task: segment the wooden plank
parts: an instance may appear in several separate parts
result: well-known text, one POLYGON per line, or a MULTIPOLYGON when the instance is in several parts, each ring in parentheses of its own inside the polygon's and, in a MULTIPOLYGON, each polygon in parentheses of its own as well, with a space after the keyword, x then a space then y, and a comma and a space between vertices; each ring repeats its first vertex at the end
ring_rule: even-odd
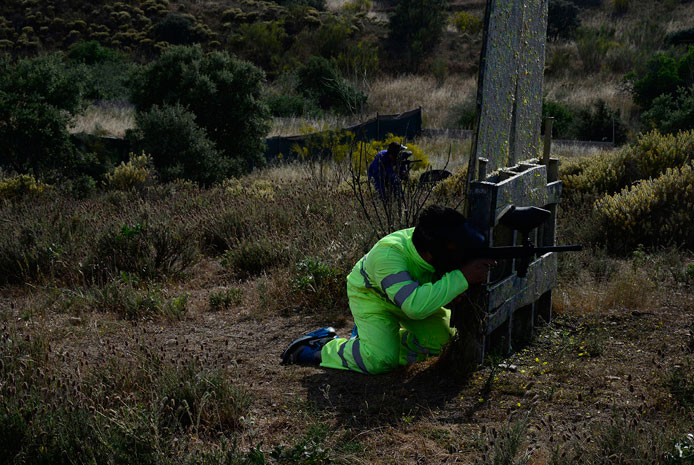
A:
POLYGON ((487 309, 488 313, 486 334, 489 334, 505 322, 516 309, 533 303, 549 290, 556 286, 556 277, 557 261, 556 254, 551 253, 544 255, 530 264, 526 278, 520 278, 514 274, 498 283, 488 287, 487 309))

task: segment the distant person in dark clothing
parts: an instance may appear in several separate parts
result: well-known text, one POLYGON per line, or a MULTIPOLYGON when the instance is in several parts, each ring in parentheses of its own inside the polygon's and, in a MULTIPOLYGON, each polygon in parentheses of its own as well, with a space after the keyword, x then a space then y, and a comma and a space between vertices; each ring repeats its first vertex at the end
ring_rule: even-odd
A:
POLYGON ((406 159, 413 154, 411 151, 406 151, 407 147, 396 142, 390 143, 387 149, 379 152, 369 166, 368 171, 369 180, 374 184, 374 188, 382 198, 389 198, 402 193, 401 188, 401 180, 408 180, 410 161, 406 159))

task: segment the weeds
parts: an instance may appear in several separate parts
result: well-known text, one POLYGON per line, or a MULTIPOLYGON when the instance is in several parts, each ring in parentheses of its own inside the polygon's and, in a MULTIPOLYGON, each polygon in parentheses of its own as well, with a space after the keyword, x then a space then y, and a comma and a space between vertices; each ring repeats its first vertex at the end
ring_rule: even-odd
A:
POLYGON ((227 310, 234 306, 238 305, 242 302, 243 294, 243 290, 236 288, 230 288, 216 292, 212 292, 209 296, 208 301, 210 310, 213 311, 227 310))

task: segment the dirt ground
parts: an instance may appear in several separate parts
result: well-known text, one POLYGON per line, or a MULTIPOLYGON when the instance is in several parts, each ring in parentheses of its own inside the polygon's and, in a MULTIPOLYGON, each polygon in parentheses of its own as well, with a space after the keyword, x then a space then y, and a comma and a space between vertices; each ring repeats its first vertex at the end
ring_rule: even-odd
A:
MULTIPOLYGON (((76 368, 101 364, 109 356, 131 357, 144 344, 172 358, 191 356, 224 369, 235 385, 251 393, 254 401, 238 436, 241 449, 260 447, 267 451, 278 445, 292 445, 318 425, 328 432, 323 445, 332 461, 358 463, 471 463, 490 459, 484 452, 497 433, 519 418, 527 418, 528 427, 523 444, 530 463, 550 463, 550 455, 574 441, 589 441, 598 425, 608 424, 621 415, 649 425, 691 429, 694 424, 694 411, 684 409, 673 397, 666 383, 673 369, 694 367, 694 296, 684 291, 672 296, 672 305, 643 311, 603 308, 588 316, 575 315, 566 310, 554 322, 539 329, 532 343, 513 355, 478 370, 463 384, 446 376, 447 369, 433 359, 387 375, 372 376, 311 367, 279 365, 281 352, 294 337, 330 323, 315 315, 282 315, 256 311, 257 296, 250 291, 241 305, 226 311, 210 312, 206 300, 209 293, 221 284, 214 264, 200 265, 194 279, 174 285, 176 292, 187 289, 191 291, 190 311, 182 321, 159 320, 130 322, 97 311, 77 317, 45 310, 27 317, 18 310, 33 299, 33 308, 42 305, 40 297, 28 297, 21 291, 5 293, 2 305, 26 331, 37 331, 47 336, 53 356, 73 362, 76 368)), ((353 325, 347 310, 337 332, 347 337, 353 325)), ((249 289, 255 289, 252 283, 244 284, 249 289)))

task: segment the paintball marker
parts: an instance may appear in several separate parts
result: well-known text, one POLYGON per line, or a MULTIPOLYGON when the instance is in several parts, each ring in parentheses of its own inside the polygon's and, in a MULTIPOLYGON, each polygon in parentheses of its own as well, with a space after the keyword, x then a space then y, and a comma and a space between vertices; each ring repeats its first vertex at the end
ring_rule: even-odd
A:
POLYGON ((521 246, 505 246, 464 249, 462 253, 465 258, 517 259, 516 266, 517 276, 521 278, 526 277, 529 265, 533 258, 551 252, 558 252, 579 251, 583 248, 581 244, 572 245, 535 247, 530 240, 530 232, 544 223, 552 215, 549 210, 536 207, 519 207, 511 206, 509 210, 500 218, 499 223, 522 234, 523 241, 521 246))

